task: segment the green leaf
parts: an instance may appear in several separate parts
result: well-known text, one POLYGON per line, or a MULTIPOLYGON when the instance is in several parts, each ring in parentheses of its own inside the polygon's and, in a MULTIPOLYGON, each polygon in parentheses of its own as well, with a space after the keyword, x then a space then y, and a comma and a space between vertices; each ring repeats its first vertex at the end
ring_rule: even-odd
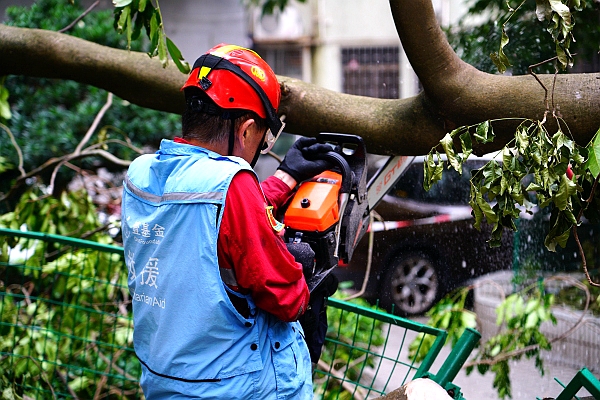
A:
POLYGON ((502 169, 495 160, 492 160, 487 163, 482 168, 484 179, 483 186, 491 191, 494 186, 500 187, 500 180, 502 176, 502 169))
POLYGON ((461 145, 461 149, 463 156, 463 160, 465 160, 471 155, 473 151, 472 146, 472 142, 470 133, 467 131, 461 135, 460 136, 461 145))
POLYGON ((566 147, 569 151, 569 155, 574 149, 574 142, 567 137, 563 132, 559 130, 554 136, 553 139, 554 143, 555 141, 556 146, 559 150, 564 147, 566 147))
POLYGON ((490 57, 496 66, 499 72, 503 74, 511 64, 504 52, 503 49, 508 43, 509 39, 503 26, 501 41, 499 51, 495 53, 490 54, 490 57))
POLYGON ((132 0, 113 0, 113 3, 115 7, 124 7, 129 5, 130 3, 131 5, 132 0))
MULTIPOLYGON (((129 12, 127 16, 126 25, 127 48, 130 51, 131 47, 133 28, 131 12, 129 12)), ((129 6, 127 9, 130 10, 129 6)))
POLYGON ((571 63, 567 54, 562 46, 558 43, 556 45, 556 50, 557 58, 559 61, 563 69, 564 69, 571 64, 571 63))
POLYGON ((527 318, 525 322, 525 328, 534 328, 537 324, 539 320, 538 316, 536 313, 532 313, 527 315, 527 318))
POLYGON ((117 24, 117 30, 119 33, 123 33, 127 27, 128 23, 130 20, 130 14, 131 10, 130 7, 125 7, 121 12, 117 24))
POLYGON ((510 193, 511 184, 507 179, 505 175, 502 175, 500 183, 500 193, 498 194, 502 195, 505 193, 507 189, 508 189, 510 193))
POLYGON ((481 211, 485 216, 488 222, 489 223, 493 224, 498 222, 498 215, 494 212, 492 208, 483 198, 481 193, 479 192, 477 195, 476 200, 477 204, 481 210, 481 211))
POLYGON ((159 34, 158 49, 158 56, 164 69, 168 64, 167 50, 165 40, 164 32, 161 30, 159 34))
POLYGON ((562 211, 566 209, 570 204, 570 197, 577 192, 577 185, 564 174, 560 178, 560 182, 558 190, 553 197, 554 202, 557 208, 562 211))
POLYGON ((481 230, 481 223, 483 219, 483 213, 481 209, 478 205, 475 199, 472 199, 469 203, 472 209, 473 213, 475 219, 474 226, 477 230, 481 230))
POLYGON ((138 9, 140 12, 144 12, 146 7, 147 1, 148 0, 139 0, 138 9))
POLYGON ((477 140, 483 144, 491 142, 494 140, 494 133, 491 125, 489 120, 488 120, 481 123, 477 126, 476 131, 474 135, 477 140))
POLYGON ((461 313, 461 320, 462 326, 467 327, 476 328, 477 324, 477 319, 475 313, 465 311, 461 313))
POLYGON ((519 153, 524 154, 527 152, 530 142, 529 137, 527 133, 527 128, 523 126, 520 126, 517 130, 515 135, 516 143, 519 153))
POLYGON ((462 174, 462 170, 461 165, 456 156, 456 154, 453 148, 453 139, 451 134, 447 134, 439 141, 443 148, 447 157, 449 164, 460 174, 462 174))
POLYGON ((600 175, 600 129, 599 129, 592 140, 588 145, 587 148, 589 151, 588 155, 588 159, 586 163, 586 170, 587 168, 595 179, 600 175))
POLYGON ((4 77, 0 77, 0 119, 7 120, 11 118, 12 114, 11 115, 10 105, 8 101, 9 95, 9 91, 4 85, 5 80, 7 76, 2 76, 4 77))
POLYGON ((568 239, 570 235, 570 230, 566 230, 559 235, 558 235, 551 237, 548 234, 547 236, 544 243, 548 250, 554 252, 556 251, 556 247, 557 243, 560 247, 564 248, 568 239))
POLYGON ((543 190, 543 187, 534 182, 532 182, 527 186, 526 191, 536 191, 543 190))
POLYGON ((166 38, 167 48, 174 62, 180 71, 181 72, 187 74, 190 72, 190 68, 189 63, 186 62, 177 46, 167 37, 166 38))
POLYGON ((561 2, 561 0, 549 0, 549 2, 551 9, 559 15, 562 20, 566 21, 566 23, 570 24, 571 22, 571 15, 569 7, 561 2))
POLYGON ((545 246, 551 251, 556 251, 556 246, 557 244, 563 248, 566 246, 566 243, 570 235, 570 231, 573 225, 565 214, 557 209, 552 210, 550 222, 551 227, 544 241, 545 246))
MULTIPOLYGON (((423 162, 424 174, 424 179, 423 186, 426 191, 430 190, 431 186, 442 178, 443 168, 442 163, 436 163, 433 158, 433 154, 430 152, 426 157, 424 164, 423 162)), ((438 162, 440 161, 440 155, 436 152, 438 162)))
POLYGON ((150 56, 156 55, 158 45, 160 38, 160 34, 159 17, 157 13, 153 12, 150 21, 150 29, 149 36, 151 41, 150 46, 150 56))

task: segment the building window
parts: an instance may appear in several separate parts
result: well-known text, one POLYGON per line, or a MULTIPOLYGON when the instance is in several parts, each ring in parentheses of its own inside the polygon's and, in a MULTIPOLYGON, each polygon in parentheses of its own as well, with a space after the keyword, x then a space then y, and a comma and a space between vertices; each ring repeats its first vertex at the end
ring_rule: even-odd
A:
POLYGON ((299 79, 303 79, 302 62, 302 47, 275 47, 259 45, 255 45, 255 51, 266 61, 276 74, 299 79))
POLYGON ((343 77, 343 89, 344 93, 379 98, 395 99, 399 98, 399 47, 365 47, 361 48, 342 48, 342 55, 343 77))

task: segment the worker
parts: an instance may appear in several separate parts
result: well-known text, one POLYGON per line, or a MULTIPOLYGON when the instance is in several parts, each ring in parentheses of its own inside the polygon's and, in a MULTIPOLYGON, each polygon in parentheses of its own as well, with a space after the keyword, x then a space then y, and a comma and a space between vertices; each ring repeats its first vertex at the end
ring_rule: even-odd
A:
POLYGON ((328 162, 318 159, 318 155, 331 149, 312 138, 301 138, 290 148, 276 173, 260 184, 252 168, 261 154, 270 150, 285 125, 277 115, 280 98, 280 86, 273 71, 254 51, 234 45, 221 44, 211 49, 197 60, 183 88, 187 105, 182 118, 182 137, 163 141, 155 154, 142 155, 132 162, 124 180, 122 227, 129 288, 132 297, 134 324, 133 346, 142 366, 141 386, 147 399, 185 398, 288 399, 312 399, 311 361, 298 319, 307 310, 309 293, 300 265, 290 253, 282 239, 283 224, 275 218, 277 210, 288 200, 297 184, 331 167, 328 162))

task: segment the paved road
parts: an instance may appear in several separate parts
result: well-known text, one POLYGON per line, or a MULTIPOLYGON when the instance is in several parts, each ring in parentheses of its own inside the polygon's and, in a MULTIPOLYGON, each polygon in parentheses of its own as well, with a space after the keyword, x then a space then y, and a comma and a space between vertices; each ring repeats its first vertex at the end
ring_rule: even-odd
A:
MULTIPOLYGON (((510 363, 510 377, 512 384, 513 400, 533 400, 546 397, 554 398, 560 394, 562 387, 553 379, 556 378, 566 384, 574 377, 578 370, 573 368, 552 364, 545 362, 545 375, 541 376, 539 372, 535 367, 533 360, 523 360, 510 363)), ((474 370, 468 377, 463 369, 453 382, 460 387, 466 400, 499 400, 497 392, 493 386, 493 375, 489 372, 483 376, 474 370)), ((407 361, 407 351, 409 343, 414 337, 415 333, 398 327, 393 327, 385 354, 391 358, 395 358, 399 353, 399 359, 407 361)), ((401 386, 407 374, 407 369, 396 367, 392 372, 391 365, 384 363, 377 374, 377 385, 386 385, 385 378, 391 375, 391 380, 387 383, 388 391, 401 386)), ((436 373, 449 352, 449 348, 445 346, 430 371, 436 373)), ((583 396, 590 396, 584 388, 578 395, 583 396)), ((424 323, 425 319, 418 321, 424 323)))

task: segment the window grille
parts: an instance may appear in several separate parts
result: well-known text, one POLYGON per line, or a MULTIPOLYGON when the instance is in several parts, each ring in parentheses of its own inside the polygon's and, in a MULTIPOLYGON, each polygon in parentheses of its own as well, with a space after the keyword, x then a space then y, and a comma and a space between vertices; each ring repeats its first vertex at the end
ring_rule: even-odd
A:
POLYGON ((343 85, 343 93, 379 98, 383 98, 394 99, 399 98, 399 55, 400 49, 397 47, 368 47, 346 48, 342 49, 343 85))
POLYGON ((276 74, 299 79, 303 79, 302 62, 302 47, 281 47, 261 46, 259 45, 255 47, 256 52, 268 63, 276 74))

